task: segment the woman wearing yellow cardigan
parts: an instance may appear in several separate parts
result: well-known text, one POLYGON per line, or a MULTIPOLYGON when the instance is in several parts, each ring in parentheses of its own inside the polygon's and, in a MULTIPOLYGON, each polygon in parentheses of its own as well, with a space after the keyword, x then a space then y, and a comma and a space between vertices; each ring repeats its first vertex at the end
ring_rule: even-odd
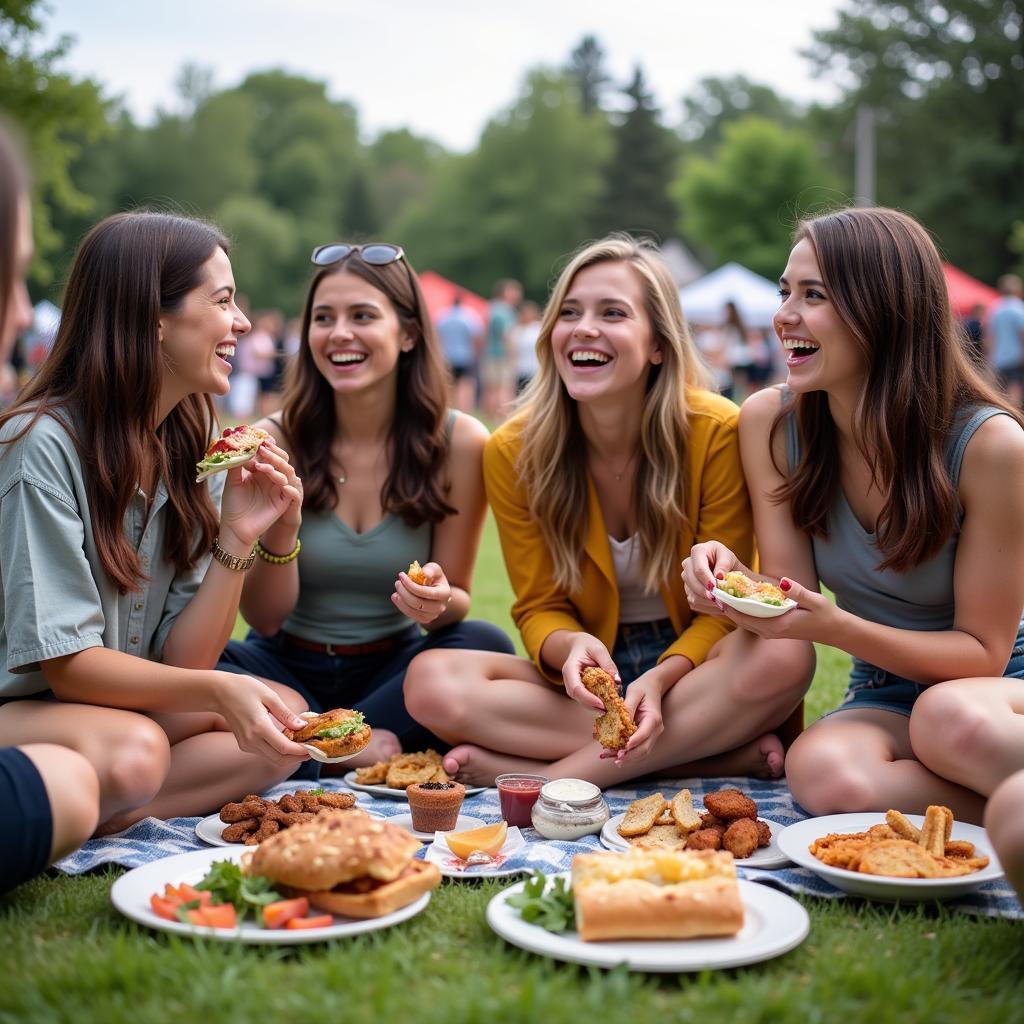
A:
POLYGON ((492 436, 484 452, 485 480, 516 599, 512 612, 531 660, 488 652, 432 651, 418 656, 407 671, 406 704, 413 717, 453 745, 444 767, 464 781, 485 786, 506 771, 539 771, 550 777, 584 777, 604 787, 646 773, 779 775, 784 759, 780 725, 792 731, 814 666, 810 645, 797 641, 777 647, 725 626, 720 618, 690 612, 679 575, 679 563, 700 540, 727 534, 741 549, 753 554, 752 516, 738 449, 736 406, 706 389, 706 375, 686 328, 674 283, 653 245, 614 235, 581 250, 561 274, 546 312, 537 346, 540 367, 515 416, 492 436), (624 699, 638 726, 622 752, 608 752, 590 737, 601 702, 581 684, 581 672, 597 665, 625 687, 624 699))

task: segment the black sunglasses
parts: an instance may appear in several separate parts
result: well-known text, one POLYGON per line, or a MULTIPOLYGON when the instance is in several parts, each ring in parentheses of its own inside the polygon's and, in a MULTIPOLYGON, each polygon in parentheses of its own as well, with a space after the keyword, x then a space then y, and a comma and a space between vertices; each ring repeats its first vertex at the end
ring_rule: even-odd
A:
POLYGON ((345 243, 328 243, 314 248, 311 258, 313 264, 319 266, 329 266, 342 260, 352 253, 358 253, 365 263, 377 266, 385 266, 403 259, 405 254, 401 247, 388 243, 369 243, 365 245, 357 245, 345 243))

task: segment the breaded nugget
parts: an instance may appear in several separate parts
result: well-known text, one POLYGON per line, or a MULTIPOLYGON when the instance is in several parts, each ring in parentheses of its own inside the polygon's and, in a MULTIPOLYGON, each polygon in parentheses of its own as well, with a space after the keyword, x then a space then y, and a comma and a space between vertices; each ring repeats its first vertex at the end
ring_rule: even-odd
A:
POLYGON ((621 823, 618 827, 618 834, 626 838, 648 833, 655 824, 666 805, 666 801, 660 792, 646 798, 635 800, 630 804, 621 823))
POLYGON ((377 785, 385 783, 389 762, 382 761, 370 766, 356 769, 356 780, 359 784, 366 785, 377 785))
POLYGON ((260 823, 260 819, 254 818, 250 818, 226 825, 222 832, 222 838, 227 842, 234 843, 243 842, 248 835, 256 831, 260 823))
POLYGON ((703 802, 706 808, 717 817, 727 822, 743 818, 756 820, 758 811, 756 803, 736 789, 730 788, 706 795, 703 802))
POLYGON ((675 825, 655 825, 646 834, 629 838, 629 844, 642 848, 654 848, 676 850, 684 849, 686 844, 686 836, 680 835, 675 825))
POLYGON ((897 838, 906 839, 913 842, 919 842, 921 831, 898 810, 889 809, 886 813, 886 822, 897 838))
POLYGON ((706 829, 699 829, 688 834, 686 841, 685 850, 700 850, 704 849, 717 850, 721 848, 722 833, 717 829, 710 828, 706 829))
POLYGON ((670 806, 672 818, 680 834, 686 834, 701 828, 701 818, 699 813, 694 809, 691 792, 687 789, 683 789, 673 797, 670 806))
POLYGON ((318 794, 314 794, 319 805, 324 808, 335 809, 348 809, 354 807, 356 802, 355 797, 351 792, 326 792, 318 794))
POLYGON ((736 818, 727 828, 722 838, 722 847, 733 855, 737 859, 743 859, 752 855, 758 846, 758 831, 756 822, 748 818, 736 818))
POLYGON ((611 677, 604 670, 594 667, 588 667, 581 673, 581 680, 584 686, 604 703, 604 711, 595 722, 593 736, 605 749, 620 750, 624 748, 630 736, 635 733, 637 728, 611 677))
POLYGON ((771 842, 771 829, 767 822, 759 819, 755 822, 758 833, 758 848, 762 848, 770 846, 771 842))
POLYGON ((281 828, 281 823, 273 817, 265 816, 256 831, 246 836, 244 840, 245 845, 257 845, 271 835, 276 834, 281 828))
POLYGON ((699 811, 701 820, 701 828, 711 828, 722 824, 722 820, 713 815, 709 810, 699 811))
POLYGON ((975 854, 975 847, 973 843, 961 840, 959 841, 950 841, 945 844, 944 856, 948 858, 972 858, 975 854))
POLYGON ((857 870, 863 853, 872 844, 866 833, 840 834, 832 833, 816 840, 809 846, 809 851, 825 864, 835 867, 857 870))
POLYGON ((242 820, 261 817, 265 812, 268 805, 267 801, 256 795, 248 795, 239 802, 231 802, 224 805, 219 814, 221 820, 227 823, 236 823, 242 820))

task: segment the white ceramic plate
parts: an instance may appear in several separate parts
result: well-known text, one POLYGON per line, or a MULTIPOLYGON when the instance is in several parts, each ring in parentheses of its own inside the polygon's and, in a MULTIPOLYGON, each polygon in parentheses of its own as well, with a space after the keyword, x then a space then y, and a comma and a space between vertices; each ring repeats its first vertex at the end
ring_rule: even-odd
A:
POLYGON ((507 905, 507 897, 522 890, 523 882, 517 883, 495 896, 488 905, 486 917, 491 928, 506 941, 532 952, 569 962, 610 968, 624 964, 631 970, 657 972, 685 972, 716 968, 730 968, 767 960, 792 950, 807 937, 810 925, 807 911, 793 898, 772 888, 740 879, 738 883, 745 910, 745 924, 736 936, 681 940, 583 942, 575 932, 553 933, 522 920, 519 911, 507 905))
MULTIPOLYGON (((406 801, 407 797, 405 790, 391 788, 382 784, 369 785, 358 783, 355 771, 349 771, 343 778, 345 785, 354 790, 367 793, 377 797, 406 801)), ((484 791, 484 787, 466 786, 464 795, 468 798, 484 791)))
MULTIPOLYGON (((444 833, 418 831, 413 828, 411 813, 404 813, 385 818, 387 821, 409 832, 415 837, 425 843, 430 843, 434 841, 436 835, 440 835, 444 833)), ((458 815, 455 827, 450 831, 464 831, 483 827, 487 824, 482 819, 465 815, 458 815)))
MULTIPOLYGON (((762 816, 759 820, 764 821, 771 829, 772 843, 767 847, 757 849, 752 856, 734 861, 738 866, 753 867, 764 869, 770 869, 782 867, 791 863, 790 858, 781 851, 778 844, 778 837, 784 830, 785 826, 762 816)), ((616 831, 625 816, 624 813, 611 817, 603 827, 599 837, 601 844, 610 850, 621 851, 629 850, 632 845, 616 831)))
POLYGON ((111 889, 111 899, 116 909, 130 919, 152 928, 193 937, 198 936, 252 944, 296 944, 325 941, 382 929, 415 916, 426 907, 430 899, 430 893, 426 893, 409 905, 382 917, 370 919, 357 919, 334 916, 332 925, 323 928, 294 930, 261 928, 250 920, 244 921, 239 928, 231 930, 195 926, 158 917, 151 909, 150 898, 153 893, 163 893, 166 884, 196 884, 207 874, 213 862, 223 860, 238 862, 245 852, 244 848, 233 846, 227 849, 208 849, 171 856, 134 869, 118 878, 111 889))
POLYGON ((518 827, 509 827, 507 834, 506 841, 492 863, 479 865, 466 866, 465 861, 455 856, 447 846, 444 833, 436 833, 433 844, 427 848, 424 859, 436 865, 444 876, 464 880, 487 878, 507 877, 522 873, 528 873, 532 870, 526 867, 512 868, 503 865, 503 861, 527 844, 518 827))
POLYGON ((716 598, 723 603, 742 613, 755 617, 762 618, 777 617, 797 606, 797 602, 786 598, 781 606, 772 605, 753 599, 736 597, 716 587, 713 593, 716 598))
MULTIPOLYGON (((970 875, 933 879, 909 879, 865 874, 826 865, 810 853, 809 846, 814 840, 832 833, 859 833, 886 820, 883 812, 864 812, 833 815, 809 819, 789 826, 779 835, 779 846, 796 864, 809 869, 838 888, 850 893, 878 900, 895 901, 944 900, 970 892, 986 882, 1002 878, 1003 871, 982 827, 954 821, 950 838, 974 843, 978 856, 989 856, 989 866, 970 875)), ((906 815, 919 829, 924 821, 922 815, 906 815)))
MULTIPOLYGON (((229 825, 221 820, 218 813, 214 813, 200 820, 195 827, 195 831, 198 838, 207 843, 214 846, 231 847, 244 847, 243 843, 234 843, 224 840, 222 833, 229 825)), ((369 810, 364 806, 360 806, 359 799, 367 799, 362 794, 358 794, 356 806, 360 809, 374 817, 384 817, 377 813, 369 810)))

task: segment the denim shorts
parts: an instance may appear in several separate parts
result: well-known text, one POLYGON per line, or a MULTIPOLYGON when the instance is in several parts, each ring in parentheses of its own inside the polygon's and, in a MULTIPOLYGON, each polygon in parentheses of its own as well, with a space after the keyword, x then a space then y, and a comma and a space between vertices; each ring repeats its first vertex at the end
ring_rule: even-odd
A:
POLYGON ((640 676, 654 667, 665 650, 679 638, 670 618, 650 622, 620 624, 611 656, 620 674, 624 688, 640 676))
MULTIPOLYGON (((909 717, 916 699, 928 687, 855 658, 849 679, 848 688, 841 706, 827 714, 834 714, 845 710, 871 708, 890 711, 909 717)), ((1024 622, 1022 622, 1003 677, 1024 679, 1024 622)))

